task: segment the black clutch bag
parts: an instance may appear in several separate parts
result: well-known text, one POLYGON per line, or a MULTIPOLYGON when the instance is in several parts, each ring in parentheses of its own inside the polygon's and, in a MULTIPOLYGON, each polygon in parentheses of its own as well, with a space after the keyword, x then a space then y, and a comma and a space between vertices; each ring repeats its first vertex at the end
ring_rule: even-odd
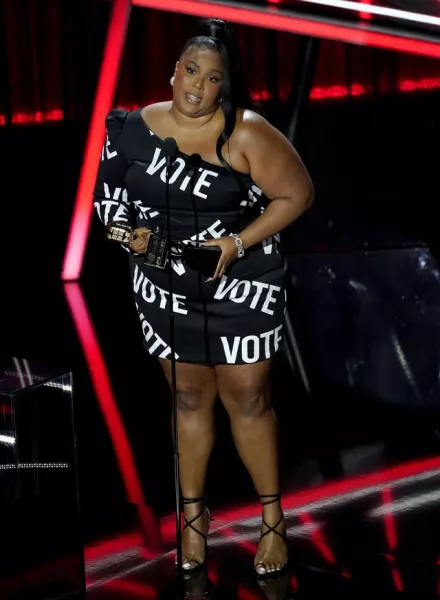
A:
POLYGON ((187 244, 183 244, 182 257, 183 263, 191 269, 199 272, 204 276, 208 278, 214 275, 217 265, 221 255, 221 249, 217 246, 205 246, 195 243, 189 243, 187 244))

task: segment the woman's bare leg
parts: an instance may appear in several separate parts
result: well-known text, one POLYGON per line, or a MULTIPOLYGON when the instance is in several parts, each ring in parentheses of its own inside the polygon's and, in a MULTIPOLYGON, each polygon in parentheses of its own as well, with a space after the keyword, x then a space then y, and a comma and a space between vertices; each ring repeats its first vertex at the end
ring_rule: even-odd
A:
MULTIPOLYGON (((176 363, 176 372, 178 421, 180 478, 182 495, 186 498, 200 498, 204 496, 205 481, 207 468, 215 439, 214 424, 214 406, 217 395, 217 384, 214 368, 209 366, 183 363, 176 363)), ((182 543, 183 567, 189 569, 203 562, 205 558, 205 543, 203 537, 188 527, 184 531, 182 543)), ((203 502, 184 505, 185 516, 188 521, 194 518, 201 510, 203 502)), ((193 526, 205 534, 208 527, 206 514, 194 521, 193 526)), ((160 362, 170 386, 171 386, 171 364, 169 360, 161 359, 160 362)))
MULTIPOLYGON (((271 361, 264 361, 255 364, 239 365, 224 365, 216 366, 217 382, 220 397, 230 417, 233 436, 239 454, 253 481, 255 487, 259 495, 274 495, 279 493, 278 439, 277 422, 270 400, 270 383, 271 361)), ((278 535, 271 533, 261 539, 255 562, 258 574, 281 569, 287 561, 287 549, 285 541, 278 535)), ((276 502, 263 507, 263 518, 270 525, 274 527, 282 515, 280 504, 276 502)), ((275 529, 280 533, 284 534, 285 523, 283 518, 275 529)), ((262 534, 268 529, 263 525, 262 534)))

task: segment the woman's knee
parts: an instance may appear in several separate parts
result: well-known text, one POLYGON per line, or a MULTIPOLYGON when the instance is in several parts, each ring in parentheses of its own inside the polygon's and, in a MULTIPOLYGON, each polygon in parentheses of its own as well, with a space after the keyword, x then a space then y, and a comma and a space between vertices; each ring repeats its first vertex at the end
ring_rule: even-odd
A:
MULTIPOLYGON (((176 363, 176 401, 178 409, 180 413, 191 413, 202 410, 209 410, 213 405, 217 396, 217 383, 214 368, 203 365, 176 363)), ((172 387, 172 370, 170 360, 160 359, 160 363, 162 367, 170 388, 172 387)))
POLYGON ((258 387, 251 383, 247 384, 244 382, 239 385, 235 385, 222 390, 221 395, 222 402, 229 414, 240 414, 249 417, 256 417, 260 416, 271 409, 270 396, 268 392, 267 386, 258 387))
POLYGON ((215 390, 211 390, 201 389, 196 386, 178 386, 177 390, 176 399, 178 410, 182 413, 191 413, 204 410, 211 408, 215 400, 216 394, 215 390))

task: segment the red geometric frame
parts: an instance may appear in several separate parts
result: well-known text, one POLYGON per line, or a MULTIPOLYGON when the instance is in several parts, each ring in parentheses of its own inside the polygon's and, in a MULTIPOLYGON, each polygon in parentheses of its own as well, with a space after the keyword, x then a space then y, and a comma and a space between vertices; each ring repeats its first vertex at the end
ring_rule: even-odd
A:
POLYGON ((318 21, 314 19, 289 15, 272 6, 258 8, 241 6, 203 0, 132 0, 113 0, 113 7, 89 131, 63 265, 61 277, 64 281, 78 280, 81 273, 93 210, 92 193, 100 158, 100 154, 105 133, 104 119, 111 106, 114 96, 125 39, 126 32, 132 3, 138 6, 202 17, 212 17, 223 18, 232 22, 298 34, 334 40, 438 58, 440 58, 440 43, 414 39, 403 36, 372 31, 364 25, 343 25, 318 21))
POLYGON ((141 482, 127 432, 115 397, 112 388, 104 357, 79 282, 69 282, 64 284, 64 291, 73 322, 81 345, 97 400, 113 446, 120 473, 125 489, 128 502, 137 509, 138 521, 143 537, 145 552, 150 556, 156 556, 162 549, 162 541, 160 532, 154 512, 145 500, 141 482))
POLYGON ((93 208, 92 195, 105 133, 105 117, 111 108, 116 88, 131 8, 131 0, 114 0, 95 98, 94 104, 77 191, 74 208, 63 264, 61 279, 65 281, 74 281, 79 279, 81 272, 92 215, 93 208))

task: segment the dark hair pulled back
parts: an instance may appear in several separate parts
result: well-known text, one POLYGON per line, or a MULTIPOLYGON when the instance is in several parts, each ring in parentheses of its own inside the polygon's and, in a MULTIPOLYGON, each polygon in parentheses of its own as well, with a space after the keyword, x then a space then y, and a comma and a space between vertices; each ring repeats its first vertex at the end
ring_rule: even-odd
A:
POLYGON ((217 141, 216 150, 218 158, 225 166, 229 166, 222 155, 222 148, 228 141, 234 130, 236 122, 236 112, 238 108, 252 108, 252 103, 247 85, 241 58, 238 37, 234 28, 224 20, 212 18, 200 20, 195 29, 183 48, 182 54, 195 47, 205 47, 219 52, 222 58, 224 69, 224 75, 221 88, 221 105, 225 118, 225 126, 217 141))

